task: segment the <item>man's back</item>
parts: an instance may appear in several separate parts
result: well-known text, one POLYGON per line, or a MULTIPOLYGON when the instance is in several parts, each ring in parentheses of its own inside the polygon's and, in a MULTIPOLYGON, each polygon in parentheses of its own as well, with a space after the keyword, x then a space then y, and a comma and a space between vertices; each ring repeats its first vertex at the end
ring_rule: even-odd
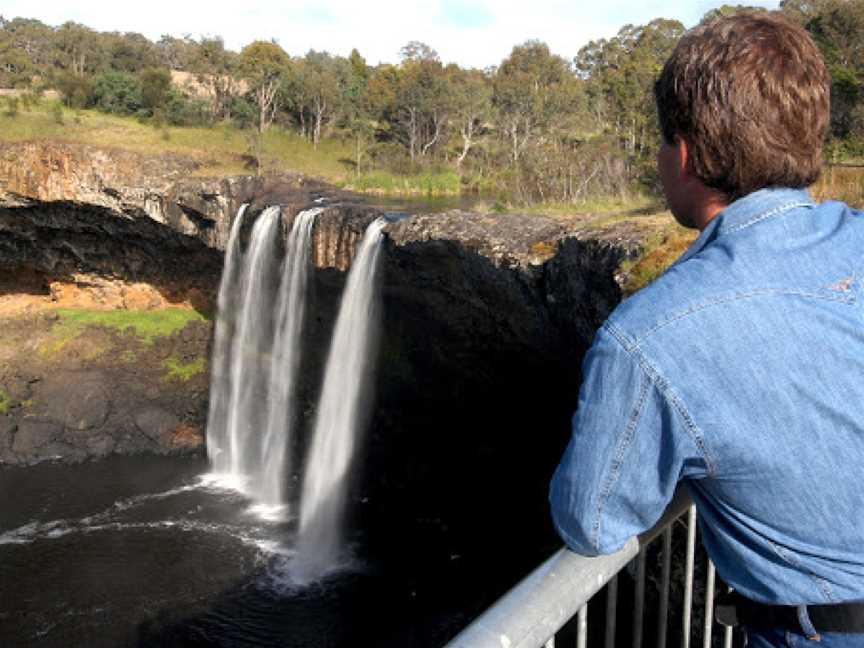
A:
POLYGON ((601 330, 586 363, 586 388, 574 419, 574 430, 601 430, 609 436, 606 452, 597 447, 597 435, 588 435, 582 448, 576 434, 553 484, 552 501, 557 524, 570 545, 589 553, 609 551, 654 522, 678 478, 685 478, 700 511, 704 541, 722 576, 746 597, 765 602, 795 604, 864 599, 864 491, 859 478, 864 465, 864 218, 838 202, 815 206, 805 191, 768 189, 735 202, 710 224, 688 253, 658 281, 620 306, 601 330), (565 510, 595 511, 575 529, 565 510), (593 487, 577 482, 593 479, 593 487))

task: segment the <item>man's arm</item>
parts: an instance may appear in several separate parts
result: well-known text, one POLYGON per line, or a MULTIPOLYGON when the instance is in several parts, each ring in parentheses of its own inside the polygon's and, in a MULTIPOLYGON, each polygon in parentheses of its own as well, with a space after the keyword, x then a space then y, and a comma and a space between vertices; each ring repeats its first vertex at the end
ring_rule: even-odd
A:
POLYGON ((658 521, 671 500, 679 479, 705 477, 708 465, 693 439, 694 431, 682 405, 666 382, 636 349, 627 349, 620 335, 607 323, 599 331, 583 365, 583 378, 577 410, 573 418, 572 438, 551 483, 550 498, 553 520, 560 535, 572 550, 583 555, 609 554, 619 550, 629 538, 650 528, 658 521))

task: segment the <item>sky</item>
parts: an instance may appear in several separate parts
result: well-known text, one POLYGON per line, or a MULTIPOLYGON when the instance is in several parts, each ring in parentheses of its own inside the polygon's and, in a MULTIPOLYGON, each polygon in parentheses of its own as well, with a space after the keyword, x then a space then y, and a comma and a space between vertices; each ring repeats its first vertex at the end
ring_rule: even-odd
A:
MULTIPOLYGON (((141 2, 86 0, 0 0, 0 15, 8 19, 17 17, 35 18, 54 26, 71 20, 101 31, 135 31, 157 41, 161 35, 222 36, 228 48, 238 51, 252 40, 276 40, 291 56, 301 56, 311 49, 346 56, 355 46, 370 64, 399 61, 399 49, 409 41, 420 40, 435 49, 444 63, 455 62, 461 66, 483 68, 501 63, 514 46, 532 38, 546 42, 553 52, 570 60, 588 40, 612 37, 624 24, 644 24, 657 17, 677 19, 690 28, 707 11, 724 3, 720 1, 646 0, 637 3, 620 0, 519 0, 243 0, 233 3, 192 0, 148 0, 141 2)), ((778 0, 755 0, 746 4, 777 8, 778 0)))

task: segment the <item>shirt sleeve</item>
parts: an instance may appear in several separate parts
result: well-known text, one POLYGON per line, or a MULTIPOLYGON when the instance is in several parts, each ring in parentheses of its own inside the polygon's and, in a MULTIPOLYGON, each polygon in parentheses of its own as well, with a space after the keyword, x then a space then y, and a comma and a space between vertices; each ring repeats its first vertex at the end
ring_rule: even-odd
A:
POLYGON ((570 549, 584 555, 608 554, 620 550, 629 538, 649 529, 657 523, 673 497, 679 479, 704 477, 706 463, 683 422, 681 409, 670 395, 668 386, 635 350, 627 350, 608 327, 599 330, 583 364, 583 380, 572 424, 572 437, 552 480, 550 494, 552 516, 557 530, 570 549))

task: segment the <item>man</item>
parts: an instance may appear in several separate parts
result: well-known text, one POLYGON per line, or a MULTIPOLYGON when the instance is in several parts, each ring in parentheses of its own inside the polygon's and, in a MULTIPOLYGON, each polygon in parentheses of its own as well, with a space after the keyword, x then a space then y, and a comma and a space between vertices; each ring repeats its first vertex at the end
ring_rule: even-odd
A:
POLYGON ((704 544, 722 577, 740 594, 736 605, 752 646, 864 647, 864 349, 864 216, 840 203, 815 204, 806 189, 819 177, 822 143, 829 120, 829 75, 808 33, 774 14, 745 14, 702 25, 683 36, 654 87, 664 139, 656 161, 669 205, 679 223, 702 230, 697 242, 659 280, 619 306, 599 330, 584 363, 584 377, 570 443, 552 481, 550 497, 555 524, 570 549, 588 555, 616 552, 632 536, 654 526, 682 481, 697 505, 704 544))

